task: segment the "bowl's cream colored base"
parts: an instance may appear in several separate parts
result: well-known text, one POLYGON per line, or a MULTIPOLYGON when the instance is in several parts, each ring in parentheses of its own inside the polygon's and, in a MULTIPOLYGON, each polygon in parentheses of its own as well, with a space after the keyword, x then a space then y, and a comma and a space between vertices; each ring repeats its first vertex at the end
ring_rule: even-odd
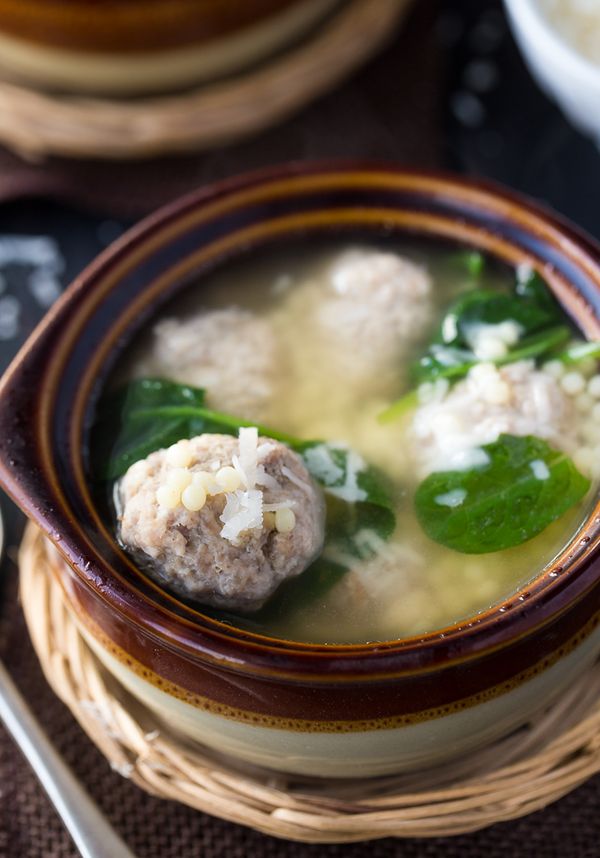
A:
POLYGON ((518 727, 559 694, 597 658, 600 652, 600 629, 595 630, 579 647, 544 671, 516 688, 493 699, 445 716, 398 728, 345 733, 299 732, 251 725, 207 712, 173 697, 140 677, 114 657, 86 630, 79 627, 86 641, 107 669, 126 689, 182 735, 240 759, 267 768, 304 775, 331 777, 377 776, 430 767, 460 756, 493 741, 518 727))

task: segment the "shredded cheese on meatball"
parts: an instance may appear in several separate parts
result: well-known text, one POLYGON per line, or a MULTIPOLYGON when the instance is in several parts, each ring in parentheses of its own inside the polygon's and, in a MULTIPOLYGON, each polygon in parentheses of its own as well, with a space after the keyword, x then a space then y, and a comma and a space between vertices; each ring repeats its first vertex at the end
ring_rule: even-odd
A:
POLYGON ((277 490, 280 486, 276 479, 259 463, 275 446, 264 441, 259 447, 257 427, 241 427, 239 431, 239 453, 232 456, 232 464, 223 466, 217 461, 214 476, 207 472, 193 472, 189 466, 193 465, 189 441, 181 440, 167 451, 167 462, 174 467, 167 474, 166 483, 157 489, 157 500, 160 506, 169 509, 174 509, 181 504, 190 512, 200 512, 210 496, 225 495, 226 501, 219 520, 224 524, 219 535, 237 546, 243 534, 249 531, 266 527, 282 533, 289 533, 295 527, 295 516, 292 509, 293 501, 287 501, 270 504, 264 504, 263 488, 277 490))

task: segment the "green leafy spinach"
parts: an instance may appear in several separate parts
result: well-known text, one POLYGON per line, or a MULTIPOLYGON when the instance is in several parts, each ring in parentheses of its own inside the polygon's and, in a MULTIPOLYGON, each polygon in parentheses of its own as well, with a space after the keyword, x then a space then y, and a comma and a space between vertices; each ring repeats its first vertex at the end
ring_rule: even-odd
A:
POLYGON ((542 439, 531 436, 521 437, 503 434, 494 442, 483 447, 489 462, 469 470, 434 472, 419 485, 414 500, 416 515, 426 534, 436 542, 462 553, 479 554, 503 550, 530 540, 584 497, 590 486, 590 481, 582 475, 564 453, 554 450, 542 439))

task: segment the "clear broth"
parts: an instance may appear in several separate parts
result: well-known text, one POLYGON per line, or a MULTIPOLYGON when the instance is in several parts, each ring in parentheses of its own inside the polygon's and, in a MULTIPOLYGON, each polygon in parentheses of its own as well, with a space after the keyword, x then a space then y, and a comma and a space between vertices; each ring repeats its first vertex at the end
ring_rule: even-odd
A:
MULTIPOLYGON (((397 527, 389 543, 389 560, 380 575, 372 576, 370 591, 352 579, 342 580, 312 600, 298 599, 298 583, 310 581, 310 568, 290 587, 284 584, 266 607, 256 614, 244 616, 206 607, 205 612, 227 623, 265 635, 299 641, 336 644, 387 640, 427 633, 480 613, 507 597, 541 572, 570 540, 584 519, 584 503, 573 509, 532 540, 516 548, 485 555, 464 555, 440 546, 427 538, 415 518, 412 499, 417 482, 402 440, 402 424, 378 425, 376 415, 407 388, 402 371, 374 379, 370 389, 356 389, 340 369, 323 362, 307 312, 332 257, 351 246, 392 250, 427 268, 433 280, 434 315, 432 325, 408 359, 417 358, 452 297, 474 284, 471 276, 455 261, 460 248, 446 243, 417 240, 399 243, 386 239, 385 243, 332 241, 253 253, 222 268, 189 289, 160 315, 185 317, 201 310, 235 306, 248 309, 270 320, 285 348, 287 365, 283 370, 293 382, 283 386, 275 407, 261 422, 302 438, 343 441, 390 476, 395 486, 397 527)), ((513 269, 487 259, 481 285, 505 290, 515 279, 513 269)), ((135 343, 129 361, 144 353, 144 336, 135 343)), ((128 361, 121 365, 118 378, 128 374, 128 361)))

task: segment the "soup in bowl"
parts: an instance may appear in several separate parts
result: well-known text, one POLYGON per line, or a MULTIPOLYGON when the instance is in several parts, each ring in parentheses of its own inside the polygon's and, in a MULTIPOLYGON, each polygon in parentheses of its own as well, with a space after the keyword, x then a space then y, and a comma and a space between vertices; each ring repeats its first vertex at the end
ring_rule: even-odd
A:
POLYGON ((62 558, 54 564, 72 614, 89 644, 111 673, 172 728, 238 758, 274 769, 324 776, 378 775, 436 764, 489 742, 522 724, 597 657, 600 442, 600 272, 596 247, 569 227, 508 193, 449 177, 414 173, 374 164, 290 166, 233 180, 185 198, 136 227, 82 274, 22 351, 2 382, 1 477, 9 492, 55 543, 62 558))

